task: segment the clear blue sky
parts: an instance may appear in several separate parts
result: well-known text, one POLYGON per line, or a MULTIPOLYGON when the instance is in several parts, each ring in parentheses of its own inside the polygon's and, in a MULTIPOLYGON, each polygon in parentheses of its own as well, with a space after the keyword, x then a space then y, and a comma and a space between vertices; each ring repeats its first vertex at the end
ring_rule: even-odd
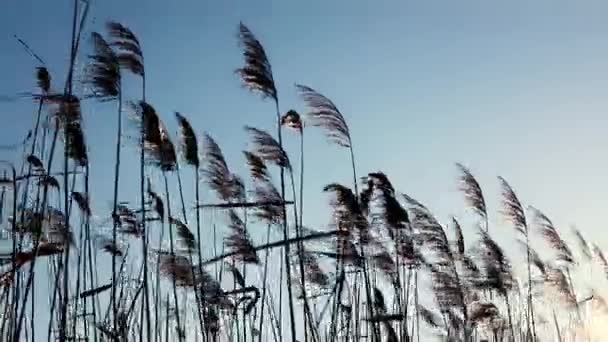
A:
MULTIPOLYGON (((608 67, 608 4, 604 1, 525 0, 499 1, 369 1, 355 0, 261 1, 156 1, 109 0, 92 2, 90 28, 99 30, 107 19, 119 20, 133 29, 142 41, 149 84, 148 99, 174 129, 173 110, 188 115, 198 132, 207 131, 216 137, 235 169, 242 169, 240 151, 247 145, 242 126, 246 124, 271 129, 273 124, 273 106, 242 90, 233 70, 242 64, 236 38, 237 24, 243 20, 262 41, 271 60, 283 108, 305 110, 294 91, 293 83, 307 84, 333 99, 346 117, 351 128, 360 175, 379 169, 389 174, 397 188, 423 201, 443 220, 452 214, 463 215, 465 205, 457 191, 455 162, 460 161, 471 168, 485 188, 493 217, 497 217, 498 174, 510 181, 525 204, 532 204, 545 211, 564 230, 573 223, 604 248, 608 247, 604 214, 608 189, 608 120, 607 111, 608 67)), ((5 0, 0 13, 0 95, 32 90, 34 61, 26 55, 11 35, 17 33, 45 59, 55 79, 62 80, 67 63, 71 1, 5 0)), ((322 186, 330 181, 350 182, 347 151, 327 146, 318 131, 307 130, 307 222, 314 226, 327 222, 322 186)), ((105 189, 111 182, 112 145, 114 140, 115 110, 109 105, 85 105, 85 123, 95 180, 93 189, 96 209, 109 211, 111 194, 105 189)), ((33 107, 28 103, 0 103, 4 124, 0 144, 10 144, 24 135, 33 121, 33 107)), ((132 143, 124 154, 135 157, 132 143)), ((297 159, 294 136, 292 159, 297 159)), ((125 182, 136 180, 136 175, 125 177, 125 182)), ((137 89, 128 90, 136 98, 137 89)))

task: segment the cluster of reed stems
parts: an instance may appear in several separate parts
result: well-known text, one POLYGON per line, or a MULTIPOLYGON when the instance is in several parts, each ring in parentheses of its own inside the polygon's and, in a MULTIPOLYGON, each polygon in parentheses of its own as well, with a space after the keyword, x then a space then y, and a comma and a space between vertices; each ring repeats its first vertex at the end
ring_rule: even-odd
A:
POLYGON ((460 189, 476 220, 465 230, 456 218, 442 223, 424 204, 396 190, 384 172, 370 172, 362 177, 358 176, 353 139, 345 117, 331 100, 307 85, 294 87, 309 112, 304 116, 281 107, 271 65, 263 45, 244 23, 237 28, 244 64, 235 72, 245 88, 274 104, 276 133, 245 126, 252 143, 242 155, 250 173, 244 178, 232 172, 219 145, 210 134, 198 135, 185 114, 174 113, 179 129, 175 142, 161 117, 147 98, 143 44, 126 25, 109 21, 102 32, 92 32, 89 40, 81 36, 88 17, 88 2, 74 1, 68 75, 62 88, 54 83, 44 63, 36 68, 37 90, 27 96, 37 102, 34 126, 16 162, 3 161, 0 182, 0 214, 13 247, 1 255, 0 336, 5 341, 272 341, 426 341, 432 338, 445 341, 562 341, 569 335, 584 341, 585 323, 595 311, 608 309, 598 290, 589 290, 589 284, 574 284, 571 273, 600 266, 608 274, 608 261, 599 247, 588 243, 578 230, 573 230, 574 249, 542 211, 524 205, 506 180, 499 178, 502 200, 499 216, 507 220, 525 256, 525 268, 516 270, 496 239, 480 184, 465 166, 457 164, 460 189), (324 130, 330 143, 346 148, 352 164, 352 184, 330 183, 322 190, 330 196, 331 219, 326 228, 315 230, 304 226, 304 134, 315 127, 324 130), (117 105, 112 211, 94 213, 89 188, 89 162, 82 106, 99 100, 117 105), (139 200, 135 203, 124 202, 121 190, 121 163, 125 134, 123 113, 137 128, 132 135, 139 150, 139 200), (125 101, 122 89, 128 74, 140 82, 141 97, 125 101), (299 163, 294 167, 283 143, 295 136, 299 144, 299 163), (533 239, 540 236, 552 251, 541 257, 533 248, 533 239), (75 77, 75 60, 82 54, 87 61, 83 76, 75 77), (213 257, 204 252, 203 236, 213 236, 213 257), (196 205, 185 204, 184 189, 193 189, 196 205), (35 286, 47 286, 48 298, 36 298, 35 286), (182 173, 192 175, 193 185, 182 184, 182 173), (473 243, 466 242, 463 231, 474 231, 473 243), (84 92, 76 93, 75 79, 82 80, 84 92), (217 224, 225 227, 226 236, 218 236, 217 224), (266 242, 255 244, 252 236, 263 236, 266 242), (213 195, 201 199, 201 187, 213 195), (48 317, 41 317, 40 307, 48 308, 48 317))

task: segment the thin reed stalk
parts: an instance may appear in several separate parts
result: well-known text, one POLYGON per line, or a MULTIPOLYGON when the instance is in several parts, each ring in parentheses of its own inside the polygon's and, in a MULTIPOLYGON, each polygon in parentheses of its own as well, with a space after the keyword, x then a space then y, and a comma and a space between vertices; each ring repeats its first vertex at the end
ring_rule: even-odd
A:
MULTIPOLYGON (((180 315, 179 303, 177 293, 177 288, 175 278, 172 278, 173 298, 175 306, 175 312, 177 328, 178 341, 183 341, 184 337, 182 332, 184 331, 181 324, 180 315)), ((163 176, 165 187, 165 201, 167 210, 167 214, 170 219, 171 217, 171 206, 169 194, 168 178, 166 173, 164 170, 163 176)), ((170 255, 173 256, 175 255, 174 244, 174 239, 173 224, 171 220, 169 220, 169 233, 170 255)))

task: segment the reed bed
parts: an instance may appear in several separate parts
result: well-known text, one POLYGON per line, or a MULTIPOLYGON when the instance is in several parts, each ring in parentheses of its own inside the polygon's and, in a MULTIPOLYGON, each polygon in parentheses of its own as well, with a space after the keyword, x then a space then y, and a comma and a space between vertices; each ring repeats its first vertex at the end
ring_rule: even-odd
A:
POLYGON ((1 162, 0 203, 3 225, 13 247, 0 255, 0 290, 1 336, 3 341, 297 341, 554 341, 586 341, 594 319, 608 312, 601 285, 582 283, 571 274, 596 269, 608 274, 608 260, 601 248, 586 240, 580 231, 562 232, 543 211, 527 205, 505 178, 498 177, 502 205, 489 209, 481 186, 467 166, 456 164, 453 175, 474 220, 463 225, 456 217, 442 222, 424 204, 394 188, 387 174, 374 170, 361 175, 346 116, 331 99, 309 86, 298 84, 294 87, 307 111, 304 115, 281 106, 269 55, 253 32, 243 23, 237 26, 237 39, 244 61, 235 73, 243 87, 274 107, 275 132, 244 126, 250 141, 241 161, 228 161, 212 133, 200 132, 190 124, 187 112, 161 115, 146 97, 145 43, 123 23, 109 21, 104 30, 85 37, 88 3, 75 0, 66 84, 58 85, 43 63, 35 69, 36 91, 26 95, 36 103, 35 123, 20 155, 1 162), (90 175, 84 109, 94 101, 115 105, 114 165, 99 171, 112 176, 111 212, 104 212, 90 203, 104 201, 89 190, 90 175), (350 159, 353 183, 341 184, 329 181, 322 191, 305 187, 305 133, 318 129, 326 134, 328 143, 342 147, 350 159), (135 157, 127 144, 137 145, 139 201, 126 203, 121 192, 121 159, 135 157), (324 197, 331 214, 325 227, 307 227, 303 191, 324 197), (505 232, 524 256, 525 267, 515 267, 495 237, 494 217, 504 219, 513 230, 505 232), (283 147, 286 139, 296 139, 300 155, 290 156, 283 147), (123 89, 126 82, 142 91, 139 98, 124 98, 123 89), (242 163, 249 172, 239 175, 230 170, 230 163, 242 163), (176 120, 180 132, 171 134, 164 120, 176 120), (76 73, 76 58, 87 60, 82 75, 76 73), (38 286, 46 286, 48 297, 34 296, 38 286), (195 206, 184 200, 184 192, 195 197, 195 206), (541 255, 533 247, 541 243, 548 246, 541 255))

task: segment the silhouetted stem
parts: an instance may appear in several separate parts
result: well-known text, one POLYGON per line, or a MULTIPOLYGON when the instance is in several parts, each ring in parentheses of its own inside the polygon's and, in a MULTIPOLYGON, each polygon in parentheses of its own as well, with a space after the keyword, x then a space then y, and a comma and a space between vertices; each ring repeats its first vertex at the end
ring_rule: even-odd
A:
MULTIPOLYGON (((254 248, 256 252, 258 251, 270 249, 287 246, 294 243, 302 242, 306 241, 326 238, 338 235, 344 233, 339 231, 331 231, 327 232, 316 233, 312 234, 298 238, 292 238, 290 239, 277 241, 258 246, 254 248)), ((204 266, 218 262, 230 257, 237 256, 240 252, 236 251, 232 251, 215 257, 202 262, 202 266, 204 266)))
POLYGON ((527 226, 525 232, 526 244, 526 248, 528 281, 528 305, 530 313, 531 322, 532 328, 533 339, 536 340, 536 334, 535 321, 534 308, 532 292, 532 286, 531 263, 531 256, 529 242, 529 238, 527 226))
MULTIPOLYGON (((199 267, 199 273, 202 274, 202 261, 201 232, 201 219, 200 212, 199 208, 196 208, 196 222, 197 244, 197 252, 199 267)), ((202 335, 205 332, 203 315, 202 311, 204 302, 203 296, 199 296, 199 305, 197 308, 199 319, 199 323, 202 335)), ((194 171, 195 175, 195 199, 198 204, 200 201, 200 178, 198 167, 195 167, 194 171)))
MULTIPOLYGON (((178 340, 183 342, 183 337, 181 333, 182 329, 179 310, 179 303, 177 293, 177 289, 175 279, 172 279, 173 285, 173 298, 175 303, 176 319, 177 328, 178 334, 178 340)), ((170 219, 171 217, 171 205, 169 195, 168 178, 166 172, 163 172, 163 176, 165 185, 165 199, 167 210, 167 214, 170 219)), ((173 224, 171 220, 167 223, 169 224, 170 246, 170 252, 171 256, 174 256, 174 243, 173 228, 173 224)))
MULTIPOLYGON (((305 341, 308 342, 308 328, 310 328, 314 336, 314 327, 312 324, 312 316, 311 314, 307 296, 305 271, 303 259, 303 245, 300 240, 297 244, 297 249, 300 273, 300 280, 302 288, 303 299, 304 303, 304 310, 305 318, 304 331, 305 341)), ((302 228, 299 224, 298 215, 298 211, 296 206, 294 206, 294 218, 296 234, 296 238, 300 238, 302 233, 302 228)), ((293 172, 289 171, 290 177, 292 190, 292 194, 294 199, 296 198, 296 192, 295 183, 294 179, 293 172)))
POLYGON ((562 342, 564 341, 562 338, 561 333, 557 319, 557 316, 555 310, 553 310, 553 318, 556 331, 557 336, 558 338, 558 342, 562 342))
POLYGON ((261 206, 267 206, 265 205, 276 206, 291 205, 295 203, 292 201, 261 201, 259 202, 233 202, 225 203, 205 204, 197 205, 196 208, 203 209, 226 209, 247 208, 257 208, 261 206))
MULTIPOLYGON (((143 123, 140 129, 140 202, 140 206, 142 218, 141 227, 143 232, 142 241, 143 263, 143 282, 145 319, 146 327, 146 336, 148 341, 152 339, 151 334, 152 323, 151 322, 150 304, 149 293, 148 268, 148 248, 149 234, 146 226, 147 224, 146 220, 145 181, 145 152, 144 148, 145 140, 145 128, 143 123)), ((142 75, 142 101, 145 102, 146 94, 146 79, 145 75, 142 75)), ((142 109, 140 119, 142 123, 145 121, 145 114, 142 109)))
MULTIPOLYGON (((285 264, 285 270, 287 274, 286 281, 287 279, 287 287, 289 308, 291 335, 292 333, 291 339, 295 342, 297 338, 296 332, 294 306, 292 292, 292 282, 290 266, 291 265, 290 258, 290 245, 286 243, 284 252, 285 264)), ((281 117, 278 98, 275 98, 277 131, 279 146, 283 149, 282 133, 281 126, 281 117)), ((282 206, 283 216, 283 234, 285 243, 289 238, 289 228, 287 222, 287 214, 285 205, 282 206)), ((281 198, 284 202, 285 198, 285 171, 284 167, 280 167, 281 198)))
MULTIPOLYGON (((262 342, 263 331, 264 323, 264 307, 266 295, 267 286, 268 260, 270 248, 266 249, 264 264, 264 269, 262 279, 262 298, 260 318, 259 325, 259 335, 258 342, 262 342)), ((271 226, 267 227, 266 240, 266 244, 268 245, 270 241, 270 227, 271 226)))

